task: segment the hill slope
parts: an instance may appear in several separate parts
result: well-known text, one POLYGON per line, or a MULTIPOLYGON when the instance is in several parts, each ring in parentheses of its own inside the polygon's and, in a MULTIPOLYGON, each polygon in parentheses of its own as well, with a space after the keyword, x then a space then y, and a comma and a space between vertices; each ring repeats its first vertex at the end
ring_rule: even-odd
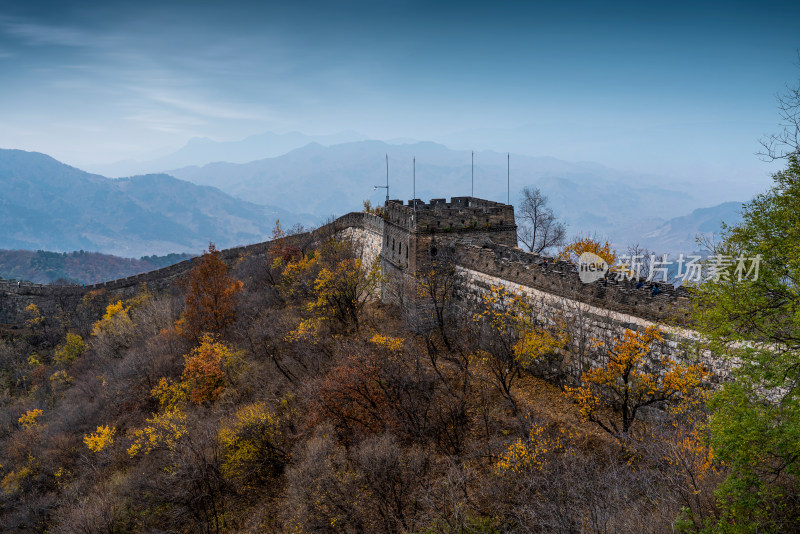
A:
POLYGON ((644 236, 643 244, 663 252, 684 253, 695 251, 698 247, 696 240, 697 236, 702 235, 709 236, 713 234, 718 238, 720 234, 722 223, 732 225, 741 221, 741 213, 742 203, 736 202, 726 202, 713 207, 696 209, 687 215, 671 219, 660 225, 644 236))
POLYGON ((0 235, 0 248, 15 249, 66 251, 79 249, 104 252, 127 257, 175 252, 199 253, 213 240, 220 248, 261 241, 267 237, 277 217, 288 225, 303 219, 281 209, 262 206, 236 199, 213 187, 203 187, 162 174, 141 176, 115 180, 88 173, 61 163, 44 154, 0 149, 0 223, 4 231, 0 235))
POLYGON ((0 278, 22 280, 45 284, 63 280, 76 283, 91 284, 130 276, 164 267, 191 258, 189 254, 170 254, 166 256, 147 256, 139 259, 125 258, 93 252, 80 251, 65 253, 41 251, 11 250, 0 250, 0 278))

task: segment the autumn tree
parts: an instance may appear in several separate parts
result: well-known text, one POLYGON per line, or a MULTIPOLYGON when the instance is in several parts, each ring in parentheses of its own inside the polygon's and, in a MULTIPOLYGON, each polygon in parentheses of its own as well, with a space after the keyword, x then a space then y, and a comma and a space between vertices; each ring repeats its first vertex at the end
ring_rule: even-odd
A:
POLYGON ((548 197, 537 188, 524 187, 517 209, 518 238, 532 253, 541 254, 554 247, 561 247, 566 241, 566 225, 560 221, 548 204, 548 197))
POLYGON ((68 333, 64 342, 57 347, 54 357, 54 362, 63 365, 68 365, 75 361, 79 357, 88 350, 88 346, 83 340, 80 335, 68 333))
POLYGON ((183 283, 186 290, 186 305, 183 313, 176 325, 182 334, 193 339, 198 339, 204 333, 222 334, 235 318, 236 297, 244 284, 228 275, 228 267, 213 243, 209 243, 208 251, 204 253, 183 283))
MULTIPOLYGON (((456 315, 454 290, 460 281, 460 277, 451 254, 446 249, 429 261, 419 266, 415 274, 416 289, 417 299, 410 311, 409 321, 421 332, 427 334, 433 331, 438 332, 439 336, 447 351, 452 351, 451 332, 456 315)), ((437 351, 429 335, 425 335, 429 350, 437 351)))
POLYGON ((365 199, 362 203, 363 207, 363 212, 366 213, 378 216, 383 216, 383 207, 379 205, 373 206, 369 199, 365 199))
POLYGON ((221 472, 224 476, 240 483, 245 487, 255 487, 280 474, 288 460, 288 454, 285 448, 285 440, 282 432, 280 416, 272 411, 263 402, 241 406, 220 428, 218 438, 222 454, 221 472))
POLYGON ((332 265, 323 267, 314 283, 314 292, 316 299, 309 307, 316 311, 323 317, 345 329, 359 329, 362 312, 368 300, 373 296, 381 280, 380 267, 377 261, 370 266, 364 264, 360 258, 345 258, 332 265))
POLYGON ((489 292, 483 295, 479 313, 473 315, 473 320, 481 324, 484 329, 482 344, 483 348, 479 353, 497 388, 510 404, 513 412, 517 412, 517 404, 512 394, 512 388, 516 378, 520 376, 522 369, 529 369, 545 356, 559 352, 568 342, 569 338, 564 321, 557 317, 539 317, 531 300, 524 295, 512 292, 501 286, 491 286, 489 292))
POLYGON ((287 264, 293 259, 302 256, 302 250, 289 238, 291 234, 284 230, 278 218, 275 223, 271 236, 271 242, 268 254, 268 262, 272 263, 276 258, 280 258, 283 264, 287 264))
POLYGON ((593 368, 582 374, 579 387, 565 387, 566 394, 576 402, 584 419, 595 423, 611 435, 624 442, 629 439, 631 429, 642 408, 662 403, 674 402, 694 394, 707 374, 700 365, 683 365, 666 356, 660 356, 654 353, 655 346, 665 340, 658 326, 654 325, 640 331, 626 329, 622 337, 600 345, 606 349, 606 365, 593 368))
POLYGON ((236 367, 237 356, 229 347, 215 339, 212 335, 206 333, 201 337, 200 344, 191 351, 185 358, 186 363, 183 374, 183 380, 188 384, 189 396, 192 402, 199 404, 216 400, 229 384, 231 376, 231 370, 236 367))
POLYGON ((400 426, 395 414, 393 399, 395 395, 392 384, 387 381, 386 365, 392 362, 384 358, 371 347, 353 345, 347 347, 348 355, 323 377, 312 382, 307 386, 312 400, 312 409, 309 413, 313 421, 327 420, 334 424, 340 439, 348 441, 356 435, 366 435, 379 433, 387 428, 397 430, 400 426))
POLYGON ((50 332, 48 326, 50 322, 36 303, 29 303, 24 310, 26 316, 25 325, 36 337, 40 337, 40 339, 48 339, 50 332))
POLYGON ((608 241, 602 241, 596 237, 586 236, 577 236, 560 250, 557 256, 560 260, 568 261, 574 264, 577 264, 582 253, 587 252, 593 253, 604 259, 609 266, 613 266, 617 260, 617 255, 612 246, 608 241))

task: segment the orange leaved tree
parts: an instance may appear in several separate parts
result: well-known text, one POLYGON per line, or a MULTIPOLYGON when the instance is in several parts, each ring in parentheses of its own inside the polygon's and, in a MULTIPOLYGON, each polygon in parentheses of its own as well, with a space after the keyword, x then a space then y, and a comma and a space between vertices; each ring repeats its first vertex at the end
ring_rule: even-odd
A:
POLYGON ((235 315, 236 296, 242 287, 242 282, 228 276, 228 268, 213 243, 209 243, 209 247, 184 281, 186 292, 186 305, 182 315, 176 325, 180 333, 197 341, 205 332, 220 334, 233 322, 235 315))
POLYGON ((235 366, 234 361, 236 357, 235 353, 224 344, 218 341, 211 334, 204 334, 199 345, 192 349, 191 353, 185 356, 185 366, 183 374, 183 379, 188 386, 189 399, 196 404, 215 401, 228 385, 229 381, 228 371, 235 366))
POLYGON ((577 402, 583 419, 596 423, 607 432, 621 440, 626 440, 641 408, 655 404, 681 401, 696 393, 707 373, 700 365, 686 365, 676 362, 667 356, 658 356, 653 353, 654 345, 663 342, 663 336, 658 326, 654 325, 640 331, 626 330, 621 339, 613 340, 607 348, 607 361, 604 366, 591 369, 581 375, 581 385, 575 388, 565 387, 567 395, 577 402))

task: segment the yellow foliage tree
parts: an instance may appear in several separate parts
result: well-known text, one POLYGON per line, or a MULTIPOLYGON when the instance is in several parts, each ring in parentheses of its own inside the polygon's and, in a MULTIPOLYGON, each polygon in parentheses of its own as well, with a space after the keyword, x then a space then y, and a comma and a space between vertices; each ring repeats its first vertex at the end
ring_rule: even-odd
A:
POLYGON ((20 487, 25 480, 36 476, 40 468, 40 463, 38 459, 29 453, 27 457, 26 464, 17 470, 12 471, 5 475, 0 483, 0 486, 6 493, 11 494, 20 490, 20 487))
POLYGON ((355 330, 359 329, 361 314, 366 303, 380 283, 381 278, 380 267, 377 261, 370 267, 364 265, 360 258, 346 258, 337 262, 332 266, 326 266, 321 270, 314 283, 314 292, 316 300, 309 304, 309 309, 317 312, 320 316, 345 328, 352 326, 355 330))
POLYGON ((49 378, 52 387, 54 392, 63 391, 71 385, 73 381, 73 377, 68 374, 65 370, 58 370, 52 374, 49 378))
POLYGON ((390 336, 386 336, 379 334, 374 334, 370 341, 380 347, 384 348, 390 352, 396 354, 402 352, 405 343, 405 339, 390 336))
POLYGON ((172 382, 163 376, 151 391, 152 396, 159 400, 160 408, 166 410, 179 410, 184 408, 189 401, 190 389, 190 384, 183 381, 178 381, 172 382))
POLYGON ((218 440, 222 453, 222 461, 221 472, 228 478, 245 484, 256 483, 280 473, 288 457, 281 445, 282 437, 279 418, 271 412, 263 402, 243 406, 227 421, 222 425, 218 433, 218 440))
POLYGON ((25 310, 30 317, 26 320, 25 325, 30 328, 35 328, 39 326, 44 324, 44 317, 38 306, 34 303, 31 303, 26 306, 25 310))
POLYGON ((595 238, 587 236, 578 236, 562 248, 557 255, 558 259, 577 264, 580 257, 584 252, 591 252, 604 259, 609 266, 613 266, 617 259, 617 255, 610 243, 607 241, 602 242, 595 238))
POLYGON ((88 349, 88 345, 83 340, 81 336, 76 334, 67 333, 65 341, 56 350, 54 360, 57 364, 67 365, 73 362, 79 357, 88 349))
POLYGON ((140 454, 148 454, 157 450, 173 451, 181 439, 188 435, 186 415, 181 409, 168 409, 160 413, 154 415, 146 421, 146 426, 142 429, 134 432, 132 445, 126 450, 130 457, 134 457, 140 454))
POLYGON ((521 369, 533 365, 546 356, 557 352, 568 343, 569 337, 565 322, 558 318, 543 320, 536 317, 536 311, 530 299, 521 294, 512 292, 501 286, 491 286, 489 292, 482 295, 481 311, 473 316, 473 321, 485 323, 489 330, 486 336, 487 349, 480 351, 479 355, 496 382, 498 388, 511 404, 516 412, 516 404, 511 392, 514 380, 520 373, 521 369))
MULTIPOLYGON (((663 341, 663 335, 657 324, 640 331, 626 330, 621 339, 614 340, 607 348, 607 362, 604 366, 591 369, 581 376, 581 385, 575 388, 567 387, 565 391, 577 404, 584 419, 596 423, 607 432, 622 440, 628 440, 630 430, 641 408, 655 404, 677 402, 696 393, 707 373, 700 365, 685 365, 677 363, 667 356, 659 357, 653 354, 654 345, 663 341)), ((607 346, 600 342, 596 346, 607 346)))
POLYGON ((118 300, 117 302, 111 303, 107 306, 105 313, 101 319, 94 324, 92 334, 95 336, 106 334, 113 336, 118 334, 132 327, 132 321, 129 314, 131 307, 118 300))
POLYGON ((99 453, 113 444, 114 440, 114 436, 116 432, 116 427, 106 425, 104 426, 98 426, 95 432, 84 436, 83 441, 87 448, 94 453, 99 453))
POLYGON ((281 296, 287 301, 304 299, 312 296, 313 292, 314 282, 320 270, 318 254, 310 254, 305 256, 290 258, 288 264, 283 257, 278 256, 273 259, 272 267, 276 270, 283 268, 280 280, 279 289, 281 296))
POLYGON ((25 429, 32 428, 38 424, 37 420, 43 413, 43 409, 38 409, 29 410, 18 418, 18 423, 25 429))
POLYGON ((502 476, 512 474, 518 474, 534 470, 539 470, 544 464, 544 457, 547 452, 558 449, 560 445, 559 441, 544 435, 544 427, 537 425, 533 425, 526 439, 519 438, 510 444, 500 456, 495 464, 496 471, 502 476))
POLYGON ((552 324, 549 328, 529 325, 526 329, 522 331, 520 338, 514 345, 513 349, 516 360, 524 366, 529 366, 537 362, 545 355, 555 353, 562 349, 568 344, 570 339, 565 321, 559 319, 552 324))

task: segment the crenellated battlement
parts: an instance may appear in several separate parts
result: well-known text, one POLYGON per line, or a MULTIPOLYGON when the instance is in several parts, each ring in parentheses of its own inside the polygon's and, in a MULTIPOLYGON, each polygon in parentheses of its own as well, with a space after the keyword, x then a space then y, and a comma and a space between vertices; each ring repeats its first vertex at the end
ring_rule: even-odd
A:
POLYGON ((452 197, 449 203, 444 199, 432 199, 428 204, 416 198, 405 204, 400 200, 389 200, 384 207, 384 218, 390 223, 416 234, 429 234, 438 233, 507 232, 514 231, 514 244, 516 244, 516 226, 513 206, 473 197, 452 197))
POLYGON ((506 280, 515 284, 547 292, 587 304, 652 321, 685 324, 689 317, 689 295, 684 287, 676 288, 670 284, 658 282, 648 283, 646 288, 636 288, 637 280, 618 280, 613 276, 587 284, 582 282, 574 265, 566 261, 526 252, 520 249, 489 242, 480 245, 466 244, 456 250, 456 262, 460 267, 506 280), (658 286, 660 292, 652 296, 651 289, 653 285, 658 286))

